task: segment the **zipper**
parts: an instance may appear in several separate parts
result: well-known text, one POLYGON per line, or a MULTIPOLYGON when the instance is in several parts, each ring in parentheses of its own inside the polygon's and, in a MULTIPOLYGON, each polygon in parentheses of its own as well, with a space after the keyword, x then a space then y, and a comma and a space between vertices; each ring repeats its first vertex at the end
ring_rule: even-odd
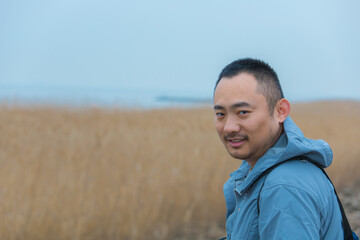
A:
MULTIPOLYGON (((247 191, 243 194, 235 190, 233 191, 235 191, 237 195, 239 195, 242 199, 239 205, 238 202, 237 202, 235 212, 232 214, 235 214, 232 227, 231 230, 232 228, 231 234, 230 232, 229 236, 228 240, 231 240, 232 238, 231 236, 234 229, 234 225, 238 216, 238 212, 241 210, 245 200, 248 194, 248 191, 247 191)), ((236 201, 238 201, 237 199, 239 198, 237 198, 236 201)))

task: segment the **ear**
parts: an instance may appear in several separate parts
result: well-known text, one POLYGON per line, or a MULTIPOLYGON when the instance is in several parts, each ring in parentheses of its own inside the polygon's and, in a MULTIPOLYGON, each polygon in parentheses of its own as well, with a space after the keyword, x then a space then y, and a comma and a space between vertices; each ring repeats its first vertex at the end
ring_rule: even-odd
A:
POLYGON ((290 104, 288 100, 284 98, 280 99, 282 100, 279 100, 275 108, 275 115, 279 123, 283 123, 288 115, 289 115, 290 111, 290 104))

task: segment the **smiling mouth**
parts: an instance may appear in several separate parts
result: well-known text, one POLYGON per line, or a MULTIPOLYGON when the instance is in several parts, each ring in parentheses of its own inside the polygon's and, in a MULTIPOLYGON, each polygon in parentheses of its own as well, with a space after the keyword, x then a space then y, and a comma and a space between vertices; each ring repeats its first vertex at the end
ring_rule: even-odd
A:
POLYGON ((239 147, 243 145, 247 139, 248 138, 228 138, 226 139, 230 146, 233 147, 239 147))

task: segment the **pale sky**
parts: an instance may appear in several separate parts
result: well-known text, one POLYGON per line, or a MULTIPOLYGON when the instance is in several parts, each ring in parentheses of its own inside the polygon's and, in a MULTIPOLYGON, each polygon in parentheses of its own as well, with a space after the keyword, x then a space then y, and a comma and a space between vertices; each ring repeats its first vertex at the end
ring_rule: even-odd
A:
POLYGON ((95 1, 83 0, 1 0, 0 5, 0 93, 1 99, 19 96, 25 92, 29 96, 38 94, 42 91, 54 92, 63 91, 75 96, 84 91, 88 93, 88 97, 109 93, 108 98, 132 93, 141 102, 142 94, 152 92, 161 95, 211 97, 213 87, 219 73, 224 66, 234 60, 245 57, 259 58, 269 63, 278 74, 286 97, 293 101, 300 101, 334 99, 353 99, 360 100, 360 60, 360 0, 341 1, 329 0, 312 1, 308 0, 294 1, 275 0, 181 1, 154 0, 150 1, 110 0, 95 1))

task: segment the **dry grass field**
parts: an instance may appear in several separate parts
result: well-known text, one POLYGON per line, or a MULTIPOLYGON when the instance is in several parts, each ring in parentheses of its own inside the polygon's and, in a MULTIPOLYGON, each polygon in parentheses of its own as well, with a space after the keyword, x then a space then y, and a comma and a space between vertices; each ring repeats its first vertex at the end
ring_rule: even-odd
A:
MULTIPOLYGON (((45 107, 31 107, 1 106, 0 114, 0 239, 15 240, 96 240, 129 239, 133 240, 148 239, 214 239, 224 236, 225 205, 222 193, 222 186, 229 174, 240 165, 240 161, 231 159, 217 137, 213 124, 214 115, 211 107, 198 109, 130 110, 90 108, 86 109, 76 109, 45 107)), ((328 171, 339 191, 346 186, 354 187, 359 182, 360 152, 360 102, 319 102, 293 105, 291 116, 308 137, 325 139, 333 147, 334 161, 328 171)))

